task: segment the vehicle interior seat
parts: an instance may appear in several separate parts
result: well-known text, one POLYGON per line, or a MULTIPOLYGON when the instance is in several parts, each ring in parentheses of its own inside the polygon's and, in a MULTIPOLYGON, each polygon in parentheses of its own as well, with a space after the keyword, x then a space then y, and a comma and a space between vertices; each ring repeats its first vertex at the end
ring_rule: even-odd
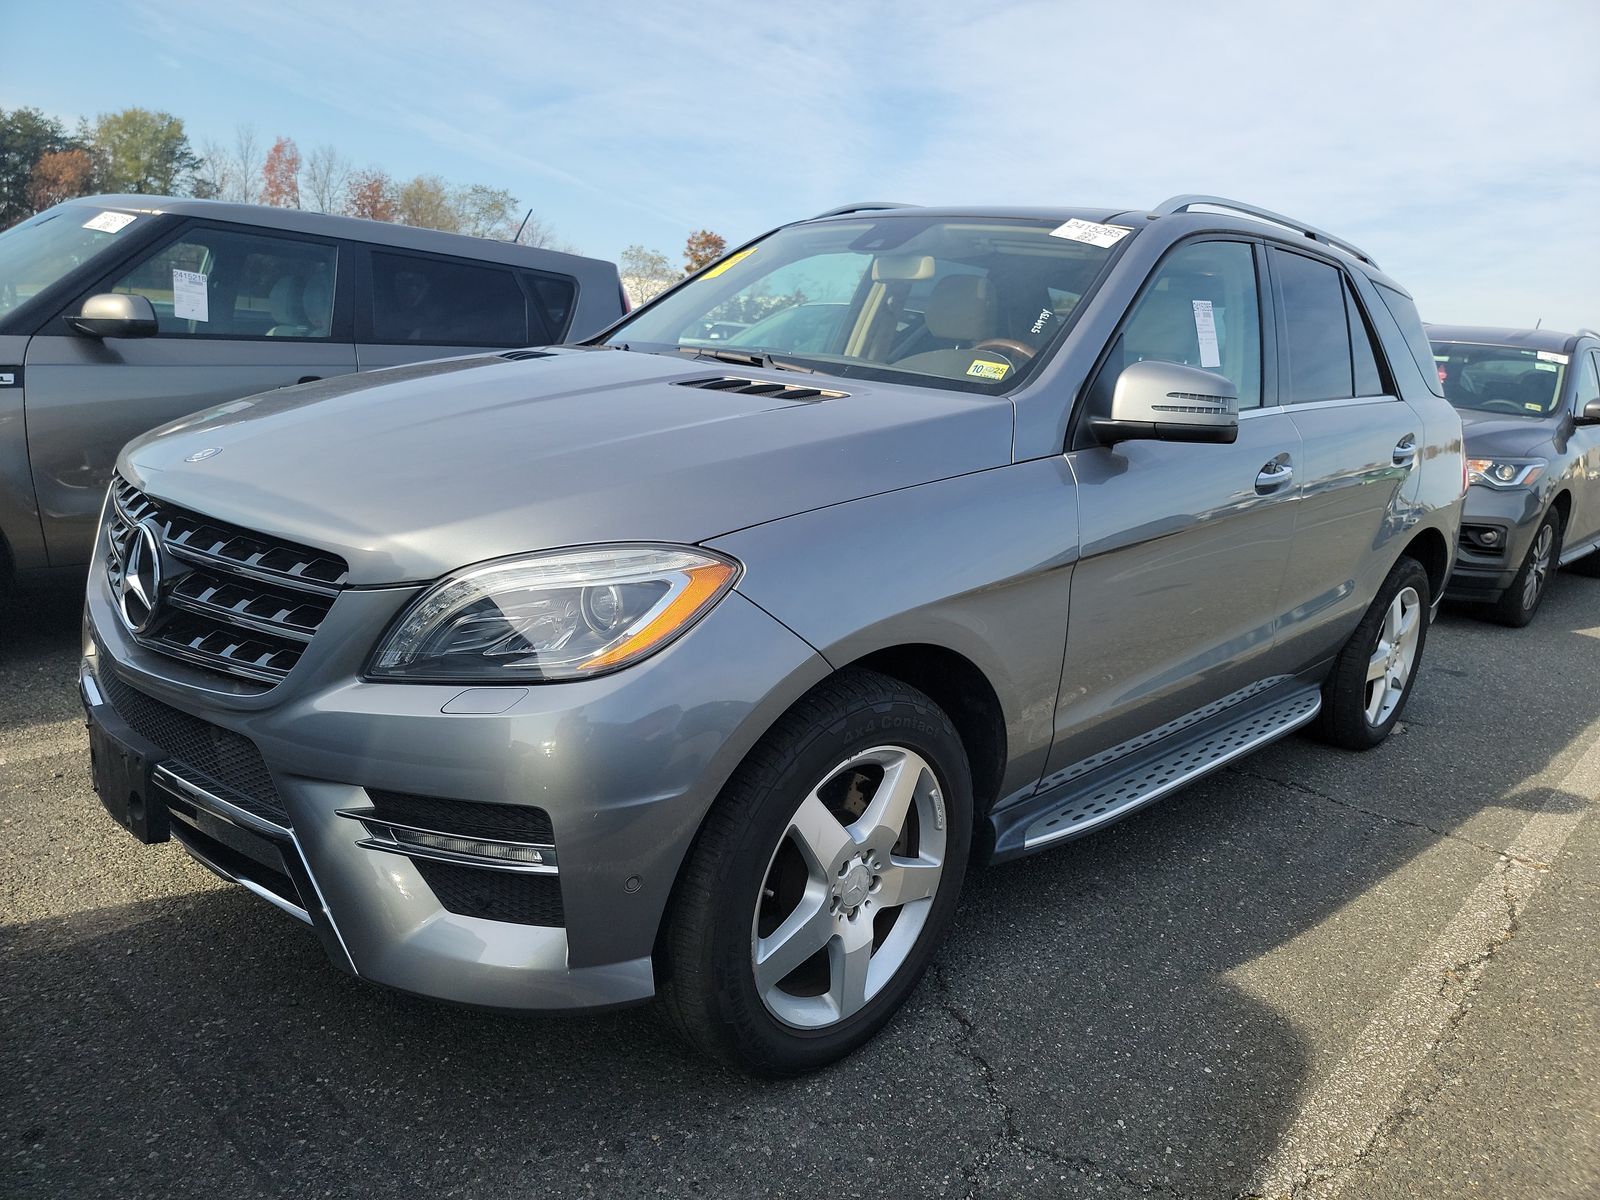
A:
POLYGON ((332 291, 328 281, 319 270, 304 279, 288 273, 274 284, 269 294, 269 307, 274 324, 267 331, 266 337, 326 337, 331 327, 332 291))
MULTIPOLYGON (((997 302, 993 284, 987 276, 962 274, 948 276, 940 281, 929 295, 924 311, 923 326, 928 337, 953 343, 953 347, 914 354, 894 362, 895 367, 948 378, 964 377, 973 361, 972 347, 997 335, 997 302)), ((1020 365, 997 351, 999 357, 1015 366, 1020 365)))

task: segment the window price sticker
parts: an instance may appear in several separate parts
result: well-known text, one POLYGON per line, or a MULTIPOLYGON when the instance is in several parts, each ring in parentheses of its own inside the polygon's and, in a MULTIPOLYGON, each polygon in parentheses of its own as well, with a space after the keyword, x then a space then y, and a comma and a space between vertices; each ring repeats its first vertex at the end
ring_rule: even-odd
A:
POLYGON ((176 319, 208 322, 208 306, 207 277, 204 273, 172 269, 173 314, 176 319))
POLYGON ((1212 369, 1220 366, 1219 346, 1212 300, 1193 300, 1192 305, 1200 357, 1200 366, 1204 369, 1212 369))

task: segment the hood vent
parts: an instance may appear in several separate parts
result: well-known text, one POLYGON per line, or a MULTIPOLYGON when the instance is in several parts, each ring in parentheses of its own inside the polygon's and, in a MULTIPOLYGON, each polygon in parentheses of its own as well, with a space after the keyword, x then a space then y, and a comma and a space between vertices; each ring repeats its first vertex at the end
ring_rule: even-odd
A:
POLYGON ((781 400, 806 402, 847 398, 849 393, 803 385, 793 385, 774 381, 732 377, 713 377, 704 379, 681 381, 675 385, 718 391, 765 396, 781 400))
POLYGON ((511 350, 498 354, 499 358, 509 361, 519 361, 549 357, 553 356, 550 352, 527 350, 511 350))

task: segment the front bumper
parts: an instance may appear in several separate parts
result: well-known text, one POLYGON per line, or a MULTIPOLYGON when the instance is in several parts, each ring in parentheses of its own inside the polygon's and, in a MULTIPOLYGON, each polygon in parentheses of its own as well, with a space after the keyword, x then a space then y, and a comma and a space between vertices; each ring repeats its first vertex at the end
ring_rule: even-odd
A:
POLYGON ((1446 589, 1447 598, 1468 602, 1491 603, 1498 600, 1520 569, 1545 511, 1544 495, 1524 488, 1499 491, 1480 485, 1469 487, 1464 508, 1455 564, 1446 589), (1494 535, 1494 546, 1484 545, 1485 534, 1494 535))
POLYGON ((618 1005, 646 999, 655 991, 651 952, 680 865, 721 783, 775 718, 828 670, 810 646, 736 592, 669 648, 630 669, 598 679, 524 687, 370 683, 359 676, 375 638, 415 589, 351 590, 341 595, 298 667, 276 688, 254 693, 141 647, 124 631, 98 561, 90 575, 81 686, 92 719, 109 720, 112 688, 127 689, 252 744, 269 772, 283 819, 233 804, 195 772, 158 769, 156 791, 172 807, 172 836, 209 867, 312 925, 334 963, 366 980, 429 997, 499 1009, 557 1009, 618 1005), (513 923, 450 910, 409 855, 373 847, 375 828, 340 811, 372 811, 372 791, 537 808, 548 814, 558 866, 560 924, 513 923), (292 888, 271 874, 275 853, 292 888))

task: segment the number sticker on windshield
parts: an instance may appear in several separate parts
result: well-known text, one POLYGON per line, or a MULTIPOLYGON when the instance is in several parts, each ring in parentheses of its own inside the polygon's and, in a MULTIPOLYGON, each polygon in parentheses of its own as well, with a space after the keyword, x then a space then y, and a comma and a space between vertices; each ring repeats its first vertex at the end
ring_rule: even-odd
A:
POLYGON ((1051 231, 1051 235, 1088 244, 1102 248, 1108 248, 1114 245, 1133 230, 1128 227, 1093 223, 1074 218, 1051 231))
POLYGON ((966 372, 968 376, 997 381, 1003 379, 1010 369, 1009 364, 992 360, 974 359, 966 372))
POLYGON ((82 224, 84 228, 111 233, 117 233, 136 219, 134 215, 109 211, 101 213, 82 224))
POLYGON ((1537 352, 1537 360, 1541 362, 1546 362, 1564 365, 1568 363, 1569 359, 1567 355, 1555 352, 1541 350, 1537 352))

